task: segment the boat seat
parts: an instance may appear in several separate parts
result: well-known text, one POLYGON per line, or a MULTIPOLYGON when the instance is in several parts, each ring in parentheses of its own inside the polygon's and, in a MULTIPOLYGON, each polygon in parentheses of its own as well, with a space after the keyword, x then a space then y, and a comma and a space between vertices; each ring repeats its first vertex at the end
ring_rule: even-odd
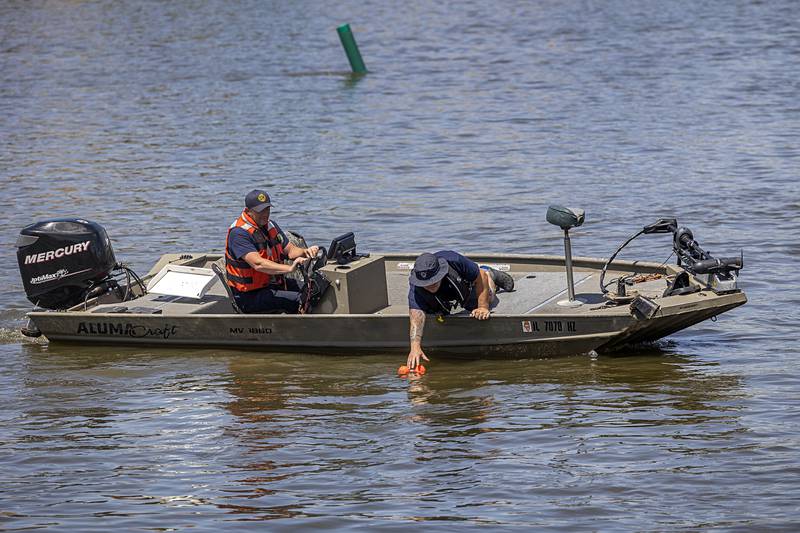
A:
POLYGON ((580 226, 584 223, 585 213, 584 209, 571 208, 555 205, 548 207, 546 216, 546 220, 550 223, 560 227, 563 230, 567 230, 571 228, 580 226))
POLYGON ((243 314, 243 312, 238 306, 235 301, 233 293, 231 287, 228 285, 225 273, 221 267, 216 262, 211 265, 211 268, 215 273, 220 280, 228 295, 230 303, 234 311, 238 314, 243 314))

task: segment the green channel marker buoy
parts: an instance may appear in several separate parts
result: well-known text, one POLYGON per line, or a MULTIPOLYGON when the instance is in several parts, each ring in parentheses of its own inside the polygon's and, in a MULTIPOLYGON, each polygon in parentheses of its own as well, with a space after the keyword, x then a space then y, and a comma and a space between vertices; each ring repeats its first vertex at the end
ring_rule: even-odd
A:
POLYGON ((348 23, 336 28, 352 69, 353 73, 362 74, 368 72, 365 66, 356 42, 348 23))

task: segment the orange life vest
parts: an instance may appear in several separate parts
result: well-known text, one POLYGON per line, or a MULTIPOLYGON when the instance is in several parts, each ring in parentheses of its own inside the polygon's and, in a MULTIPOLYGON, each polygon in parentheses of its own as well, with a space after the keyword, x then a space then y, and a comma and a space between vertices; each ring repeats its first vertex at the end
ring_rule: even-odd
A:
POLYGON ((243 211, 241 216, 231 225, 227 233, 225 254, 227 279, 228 285, 240 292, 247 292, 263 288, 273 281, 278 281, 283 277, 278 275, 272 275, 255 270, 243 259, 238 259, 233 255, 230 245, 230 233, 235 228, 241 228, 246 230, 253 241, 260 256, 265 259, 278 263, 284 259, 284 248, 281 239, 281 233, 277 225, 270 220, 266 232, 256 224, 248 214, 243 211))

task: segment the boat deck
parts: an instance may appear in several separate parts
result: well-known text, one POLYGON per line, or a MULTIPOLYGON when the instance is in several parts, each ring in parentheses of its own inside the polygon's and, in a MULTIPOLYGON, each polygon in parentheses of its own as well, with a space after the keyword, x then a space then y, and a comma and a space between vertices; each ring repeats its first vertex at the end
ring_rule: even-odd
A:
MULTIPOLYGON (((558 305, 558 302, 567 298, 567 278, 563 268, 545 264, 525 264, 512 263, 507 271, 515 280, 515 291, 498 293, 492 305, 492 313, 498 315, 561 314, 594 313, 608 301, 599 291, 599 273, 597 268, 575 268, 574 279, 576 297, 586 304, 577 308, 558 305)), ((228 295, 221 281, 217 279, 203 297, 199 299, 149 293, 132 301, 121 303, 103 303, 89 307, 88 311, 92 313, 123 313, 173 315, 234 314, 228 295)), ((410 264, 402 261, 387 261, 385 267, 387 304, 367 314, 388 315, 407 315, 408 279, 410 264)), ((664 278, 637 284, 630 289, 651 297, 660 295, 666 286, 664 278)), ((357 286, 358 291, 382 290, 369 285, 357 286)), ((605 279, 610 281, 621 274, 609 270, 605 279)), ((196 265, 208 268, 213 260, 196 265)))
MULTIPOLYGON (((515 282, 515 291, 506 293, 501 291, 497 296, 492 308, 494 313, 519 315, 532 313, 538 308, 566 294, 566 274, 562 272, 511 272, 515 282)), ((380 310, 378 314, 404 314, 408 312, 407 296, 408 290, 408 272, 395 272, 387 272, 387 285, 390 305, 384 309, 380 310)), ((594 276, 590 273, 576 273, 575 279, 576 287, 594 276)))
MULTIPOLYGON (((605 304, 608 300, 599 292, 599 274, 595 272, 573 272, 576 297, 589 306, 579 309, 561 306, 556 303, 567 298, 567 280, 565 272, 558 272, 539 270, 526 272, 511 272, 515 282, 515 289, 511 292, 499 292, 492 307, 493 314, 514 315, 522 315, 540 313, 554 314, 563 313, 573 314, 582 310, 594 310, 596 306, 605 304)), ((398 314, 407 314, 408 272, 387 272, 387 281, 390 305, 376 312, 383 315, 398 314)), ((635 284, 635 289, 638 293, 650 296, 660 295, 666 286, 664 279, 635 284)), ((614 279, 619 273, 608 272, 606 280, 614 279)))

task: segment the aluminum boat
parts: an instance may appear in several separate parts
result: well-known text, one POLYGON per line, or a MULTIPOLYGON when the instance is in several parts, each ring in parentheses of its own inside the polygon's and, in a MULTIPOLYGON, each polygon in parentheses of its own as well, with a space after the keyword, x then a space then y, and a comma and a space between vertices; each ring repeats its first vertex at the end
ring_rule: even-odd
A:
MULTIPOLYGON (((334 354, 408 352, 408 276, 418 253, 357 253, 353 234, 342 235, 302 270, 301 280, 309 301, 305 314, 241 314, 224 280, 224 256, 219 253, 172 253, 163 255, 142 278, 114 260, 108 238, 101 226, 78 218, 40 222, 23 230, 17 243, 20 268, 30 301, 48 309, 28 312, 29 325, 22 332, 28 335, 43 335, 51 342, 239 347, 248 350, 334 354)), ((736 282, 743 258, 714 258, 700 247, 687 228, 679 227, 675 219, 663 219, 642 229, 608 258, 572 257, 569 230, 583 224, 583 211, 552 206, 546 218, 564 231, 565 256, 466 254, 472 260, 510 274, 515 280, 515 290, 496 294, 490 320, 476 321, 464 309, 445 316, 428 316, 423 345, 428 355, 477 358, 549 357, 590 352, 611 353, 625 346, 656 340, 744 304, 748 300, 736 282), (615 260, 616 254, 636 236, 650 233, 671 233, 678 264, 615 260)))

